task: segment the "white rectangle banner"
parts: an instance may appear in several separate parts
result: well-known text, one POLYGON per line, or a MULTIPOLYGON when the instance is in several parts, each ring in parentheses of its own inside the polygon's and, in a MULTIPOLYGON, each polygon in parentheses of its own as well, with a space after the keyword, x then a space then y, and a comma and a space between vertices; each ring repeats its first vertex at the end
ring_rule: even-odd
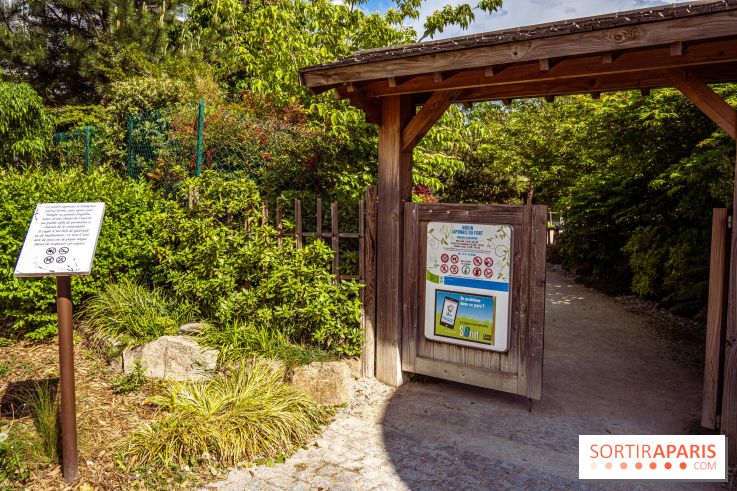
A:
POLYGON ((722 435, 579 435, 579 479, 612 480, 723 481, 727 481, 727 460, 726 437, 722 435))

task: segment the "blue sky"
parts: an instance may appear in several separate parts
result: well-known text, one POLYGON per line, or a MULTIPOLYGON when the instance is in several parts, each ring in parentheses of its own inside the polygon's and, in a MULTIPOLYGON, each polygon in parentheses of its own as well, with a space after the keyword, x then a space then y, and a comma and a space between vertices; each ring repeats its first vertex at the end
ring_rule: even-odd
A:
MULTIPOLYGON (((477 12, 475 23, 466 31, 455 28, 449 29, 434 38, 437 39, 470 33, 483 32, 560 20, 661 5, 672 3, 657 0, 505 0, 502 9, 490 15, 477 12)), ((447 4, 453 4, 464 3, 464 0, 424 0, 422 10, 422 18, 412 25, 420 35, 425 15, 447 4)), ((368 5, 363 7, 371 11, 384 11, 394 4, 393 0, 369 0, 368 5)), ((465 0, 465 3, 475 5, 479 0, 465 0)))

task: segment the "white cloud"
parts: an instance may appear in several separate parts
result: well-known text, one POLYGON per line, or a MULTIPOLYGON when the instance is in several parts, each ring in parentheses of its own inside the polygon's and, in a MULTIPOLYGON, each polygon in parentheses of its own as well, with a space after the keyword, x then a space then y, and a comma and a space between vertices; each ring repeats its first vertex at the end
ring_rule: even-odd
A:
MULTIPOLYGON (((490 15, 476 10, 476 20, 466 31, 453 26, 433 39, 438 39, 475 33, 491 31, 588 16, 635 9, 671 3, 658 0, 585 0, 581 1, 553 0, 506 0, 499 11, 490 15)), ((473 0, 424 0, 421 10, 421 17, 416 21, 408 24, 415 28, 418 34, 422 36, 424 20, 427 15, 447 4, 456 5, 462 3, 478 3, 473 0)))

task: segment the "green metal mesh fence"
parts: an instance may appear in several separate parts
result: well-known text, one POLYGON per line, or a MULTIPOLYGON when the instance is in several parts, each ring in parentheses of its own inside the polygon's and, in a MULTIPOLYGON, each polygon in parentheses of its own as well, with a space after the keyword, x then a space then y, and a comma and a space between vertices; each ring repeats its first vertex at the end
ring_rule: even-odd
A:
POLYGON ((225 171, 244 170, 254 175, 264 160, 269 158, 275 128, 265 128, 262 122, 256 123, 251 116, 234 106, 207 106, 201 100, 198 106, 178 106, 157 111, 130 115, 128 121, 128 171, 131 178, 150 173, 158 175, 170 174, 182 177, 186 175, 199 175, 204 168, 225 171))
POLYGON ((69 166, 84 165, 87 171, 93 163, 100 161, 100 150, 95 137, 95 128, 91 126, 85 126, 85 127, 64 132, 58 132, 53 135, 53 145, 48 160, 49 163, 55 166, 69 166))

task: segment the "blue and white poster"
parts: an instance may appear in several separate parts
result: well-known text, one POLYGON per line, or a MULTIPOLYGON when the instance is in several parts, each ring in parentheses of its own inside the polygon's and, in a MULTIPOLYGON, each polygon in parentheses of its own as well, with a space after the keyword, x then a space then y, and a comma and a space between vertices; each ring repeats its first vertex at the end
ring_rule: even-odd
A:
POLYGON ((508 351, 509 343, 512 226, 506 225, 429 222, 427 233, 425 318, 425 335, 428 339, 482 349, 497 351, 508 351))

